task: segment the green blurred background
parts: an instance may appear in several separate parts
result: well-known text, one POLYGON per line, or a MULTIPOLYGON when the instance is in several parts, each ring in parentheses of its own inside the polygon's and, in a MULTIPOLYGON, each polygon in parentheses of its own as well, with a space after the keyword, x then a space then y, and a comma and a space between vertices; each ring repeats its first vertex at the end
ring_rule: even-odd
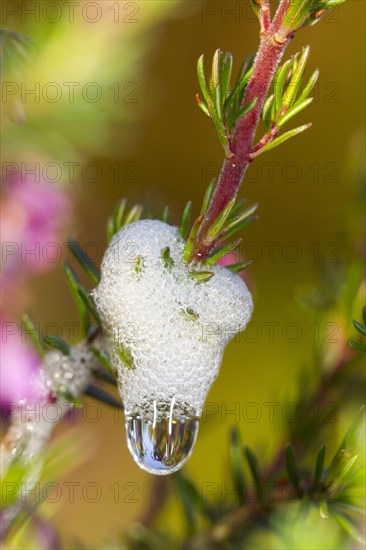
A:
MULTIPOLYGON (((365 40, 364 36, 365 4, 360 0, 351 0, 330 12, 318 26, 300 31, 288 49, 287 56, 309 43, 311 47, 309 70, 321 68, 315 101, 298 122, 314 122, 311 130, 262 157, 251 167, 240 195, 251 203, 259 201, 259 221, 245 230, 242 251, 253 262, 248 275, 248 284, 253 293, 255 308, 250 329, 227 349, 219 378, 208 395, 208 405, 195 451, 185 470, 204 489, 206 483, 230 485, 226 464, 228 431, 233 422, 239 426, 245 443, 257 449, 262 460, 267 460, 283 439, 286 415, 293 414, 288 404, 296 400, 296 383, 301 370, 310 369, 316 330, 320 340, 351 336, 351 319, 344 320, 331 313, 319 323, 297 306, 296 296, 305 285, 320 285, 322 269, 329 271, 331 280, 338 277, 340 264, 349 264, 353 256, 361 251, 362 201, 358 176, 363 156, 365 40), (272 422, 269 415, 269 402, 277 402, 272 422)), ((258 43, 258 26, 247 2, 148 1, 121 3, 123 16, 138 8, 133 22, 106 20, 94 23, 84 21, 77 6, 73 24, 65 17, 52 25, 41 16, 39 23, 29 16, 22 22, 20 2, 8 2, 20 8, 1 25, 32 37, 47 51, 48 40, 53 46, 41 59, 40 79, 53 79, 58 65, 60 82, 77 79, 78 70, 89 64, 88 81, 131 84, 114 104, 110 91, 106 103, 89 104, 85 119, 82 102, 73 107, 73 115, 67 118, 67 106, 39 104, 28 108, 31 127, 28 143, 16 151, 15 145, 25 126, 9 130, 11 144, 5 154, 5 161, 19 161, 35 147, 37 156, 43 147, 48 161, 79 159, 81 163, 94 162, 100 166, 101 176, 94 184, 79 175, 74 183, 63 182, 76 205, 67 230, 83 244, 97 243, 98 257, 106 244, 105 226, 117 200, 125 196, 144 205, 150 215, 159 216, 166 203, 171 207, 175 223, 187 199, 193 199, 194 213, 198 214, 206 184, 219 170, 223 155, 210 122, 195 105, 197 58, 204 52, 208 62, 217 47, 233 52, 237 70, 244 57, 255 51, 258 43), (63 141, 48 150, 46 144, 31 137, 46 128, 57 136, 60 117, 65 128, 63 141), (129 91, 136 91, 133 104, 122 100, 129 91), (73 47, 83 41, 82 55, 78 58, 73 47), (71 139, 69 156, 62 146, 71 139), (112 175, 117 162, 120 176, 112 175), (109 118, 100 113, 103 104, 109 118)), ((122 416, 104 408, 98 422, 84 421, 78 427, 88 440, 84 462, 61 479, 62 500, 43 504, 43 513, 55 523, 67 548, 79 540, 89 548, 104 547, 105 541, 140 517, 148 501, 152 478, 135 466, 126 447, 122 416), (92 503, 83 497, 82 488, 93 482, 101 488, 101 498, 92 503), (77 482, 74 502, 70 502, 67 482, 77 482)), ((32 280, 31 311, 40 324, 73 322, 76 318, 59 261, 51 272, 32 280)), ((162 520, 167 530, 180 528, 176 504, 172 503, 162 520)), ((342 433, 350 417, 339 403, 337 430, 342 433)), ((337 342, 329 342, 329 354, 337 353, 337 342)), ((106 11, 112 2, 98 2, 106 11)), ((67 431, 67 421, 56 432, 67 431)))

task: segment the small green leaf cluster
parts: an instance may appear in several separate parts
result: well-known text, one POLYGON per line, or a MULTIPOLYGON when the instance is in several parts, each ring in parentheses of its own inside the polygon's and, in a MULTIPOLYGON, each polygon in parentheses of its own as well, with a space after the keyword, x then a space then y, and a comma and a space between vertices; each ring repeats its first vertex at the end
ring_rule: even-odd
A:
POLYGON ((32 41, 29 37, 2 27, 0 30, 0 40, 1 74, 6 73, 9 78, 11 74, 14 77, 20 77, 20 71, 29 59, 34 45, 32 41))
POLYGON ((210 78, 206 80, 204 65, 204 54, 199 58, 197 67, 198 79, 203 97, 202 101, 198 94, 196 97, 198 105, 209 118, 213 121, 217 134, 219 140, 224 150, 226 158, 231 158, 233 154, 230 149, 230 141, 236 122, 250 112, 255 106, 255 100, 243 105, 243 101, 246 88, 252 74, 252 70, 253 56, 250 57, 243 63, 233 87, 230 84, 232 77, 233 57, 231 53, 217 49, 214 55, 212 65, 212 70, 210 78))
POLYGON ((313 98, 309 96, 317 81, 319 74, 318 68, 312 73, 305 85, 303 85, 305 71, 309 57, 310 47, 305 47, 302 51, 293 56, 279 67, 275 75, 272 88, 272 91, 266 100, 262 112, 262 119, 265 127, 268 132, 253 149, 250 157, 253 158, 276 147, 282 143, 304 131, 310 127, 311 123, 303 125, 279 135, 284 126, 293 118, 301 112, 312 103, 313 98))
POLYGON ((140 219, 141 219, 143 209, 141 205, 134 205, 128 212, 127 207, 127 199, 125 198, 118 202, 115 208, 113 215, 109 219, 107 225, 107 238, 109 243, 112 238, 122 227, 140 219))
POLYGON ((321 512, 323 517, 333 516, 339 525, 350 538, 358 542, 362 542, 362 538, 358 530, 359 518, 365 513, 363 508, 365 500, 364 486, 365 472, 364 449, 361 444, 362 438, 365 431, 365 407, 362 407, 351 425, 333 458, 329 467, 325 472, 323 484, 326 492, 321 503, 321 512), (326 498, 326 493, 331 494, 330 503, 326 498))
MULTIPOLYGON (((355 328, 360 335, 364 337, 366 337, 366 306, 364 306, 362 313, 363 320, 363 324, 355 320, 353 320, 353 324, 355 328)), ((351 338, 349 341, 349 346, 357 350, 361 351, 366 352, 366 343, 364 342, 355 341, 351 338)))
POLYGON ((303 26, 313 25, 318 22, 324 13, 335 6, 343 3, 347 0, 291 0, 289 7, 284 17, 284 26, 291 31, 294 31, 303 26))
POLYGON ((253 531, 266 525, 266 529, 271 529, 270 515, 275 515, 277 509, 287 502, 294 506, 298 505, 298 514, 307 514, 313 506, 318 510, 320 518, 332 517, 347 536, 358 542, 363 542, 358 529, 363 513, 362 506, 354 496, 354 488, 362 482, 360 478, 364 472, 364 461, 361 451, 361 433, 364 428, 364 409, 361 409, 342 442, 338 450, 326 466, 326 445, 321 446, 316 455, 313 467, 305 467, 297 456, 297 452, 292 444, 288 443, 281 452, 283 460, 279 461, 280 466, 272 473, 263 465, 254 451, 242 443, 241 436, 237 427, 233 427, 230 434, 229 455, 229 469, 232 481, 230 503, 223 499, 208 499, 199 487, 181 471, 174 474, 174 494, 178 499, 186 526, 184 542, 177 540, 172 541, 166 533, 149 530, 142 527, 130 531, 125 538, 129 548, 183 548, 187 550, 197 550, 201 548, 244 548, 247 539, 253 531))
MULTIPOLYGON (((227 254, 234 250, 240 243, 242 239, 230 240, 234 237, 245 227, 258 218, 254 215, 257 209, 258 205, 247 206, 245 201, 234 198, 227 205, 224 210, 220 213, 211 225, 208 231, 205 243, 211 248, 211 253, 203 260, 202 265, 208 267, 214 265, 227 254)), ((214 191, 216 183, 214 179, 207 188, 200 214, 194 223, 190 231, 188 233, 189 222, 186 218, 188 209, 185 208, 180 225, 180 231, 182 236, 186 241, 184 249, 183 258, 187 263, 192 261, 196 238, 214 191)), ((241 262, 227 266, 231 271, 238 272, 248 267, 249 262, 241 262)), ((196 272, 202 275, 206 272, 196 272)))
MULTIPOLYGON (((116 380, 114 372, 108 357, 94 343, 98 335, 102 334, 102 324, 92 296, 82 283, 70 263, 65 262, 64 267, 66 278, 78 312, 81 326, 86 337, 89 349, 99 361, 101 367, 93 372, 94 378, 116 386, 116 380)), ((73 347, 59 336, 53 335, 42 336, 37 329, 36 325, 28 315, 23 315, 22 322, 25 330, 30 336, 41 358, 45 356, 49 348, 56 350, 69 357, 73 355, 73 347)), ((81 267, 92 285, 98 284, 100 277, 99 270, 77 241, 70 239, 67 244, 71 254, 81 267)), ((85 394, 115 408, 122 408, 121 402, 98 386, 92 383, 86 389, 85 394)), ((59 395, 75 406, 80 406, 80 401, 68 392, 63 392, 59 395)), ((120 214, 122 209, 120 204, 116 211, 119 216, 117 220, 121 219, 120 214)), ((136 212, 136 207, 124 218, 132 220, 131 212, 136 212)))

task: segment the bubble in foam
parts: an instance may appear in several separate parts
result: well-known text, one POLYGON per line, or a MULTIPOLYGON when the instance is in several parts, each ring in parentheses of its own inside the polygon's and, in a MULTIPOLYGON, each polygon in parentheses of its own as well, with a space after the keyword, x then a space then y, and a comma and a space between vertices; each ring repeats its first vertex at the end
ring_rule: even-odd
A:
POLYGON ((191 454, 197 436, 198 422, 209 388, 217 376, 225 346, 249 321, 253 307, 251 295, 241 278, 224 267, 214 266, 209 268, 214 274, 210 280, 199 283, 190 275, 190 271, 208 271, 205 266, 186 264, 182 259, 184 243, 176 228, 155 220, 142 220, 125 226, 114 236, 103 259, 101 280, 93 295, 105 329, 108 351, 117 374, 119 389, 124 404, 128 446, 136 462, 145 470, 160 475, 174 472, 182 466, 191 454))

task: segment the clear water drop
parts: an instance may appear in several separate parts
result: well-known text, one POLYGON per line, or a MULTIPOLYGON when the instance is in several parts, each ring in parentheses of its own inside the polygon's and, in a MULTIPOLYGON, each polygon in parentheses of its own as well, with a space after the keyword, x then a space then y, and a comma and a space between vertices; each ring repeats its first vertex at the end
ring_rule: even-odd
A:
POLYGON ((172 405, 168 414, 164 413, 158 414, 155 402, 153 419, 138 414, 127 417, 125 422, 127 443, 133 458, 140 468, 152 474, 159 475, 166 475, 174 473, 184 465, 191 455, 197 438, 199 423, 198 418, 191 415, 174 415, 172 405))

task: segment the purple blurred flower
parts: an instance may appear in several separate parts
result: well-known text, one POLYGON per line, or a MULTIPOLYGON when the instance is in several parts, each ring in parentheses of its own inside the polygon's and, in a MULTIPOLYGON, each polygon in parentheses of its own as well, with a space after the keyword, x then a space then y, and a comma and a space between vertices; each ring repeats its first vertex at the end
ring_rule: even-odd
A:
POLYGON ((43 182, 37 182, 34 176, 24 176, 19 175, 7 178, 1 204, 1 218, 0 225, 2 242, 3 260, 1 279, 3 300, 2 311, 9 312, 8 299, 21 289, 16 288, 17 283, 21 283, 31 275, 51 268, 54 264, 55 251, 59 240, 59 233, 66 220, 71 208, 69 199, 66 195, 64 189, 54 184, 43 182))
POLYGON ((23 263, 35 273, 47 269, 50 265, 45 254, 42 254, 42 248, 49 243, 54 243, 58 241, 58 234, 70 210, 70 202, 65 193, 64 189, 54 184, 43 182, 37 182, 34 176, 28 176, 24 178, 13 176, 7 180, 3 200, 1 206, 2 213, 1 220, 1 231, 3 243, 14 245, 8 247, 9 253, 7 257, 6 272, 9 276, 21 267, 19 263, 23 263), (25 251, 41 250, 40 254, 26 254, 25 251))
POLYGON ((24 399, 34 399, 38 393, 32 385, 35 381, 41 359, 30 346, 22 340, 19 324, 10 321, 18 316, 19 312, 25 309, 24 300, 26 296, 25 282, 31 276, 51 268, 56 264, 48 258, 59 249, 60 232, 71 210, 71 203, 63 188, 51 183, 37 182, 35 176, 21 174, 7 178, 5 184, 1 204, 1 216, 0 225, 2 244, 1 299, 0 324, 1 344, 0 402, 3 410, 5 402, 17 402, 24 399))
MULTIPOLYGON (((224 256, 218 261, 218 265, 224 267, 243 261, 243 258, 240 257, 237 252, 230 252, 224 256)), ((249 280, 249 277, 247 271, 241 271, 239 275, 247 284, 249 280)))
POLYGON ((40 358, 37 354, 26 342, 22 341, 20 329, 18 324, 4 319, 0 321, 1 346, 0 357, 1 361, 0 380, 0 404, 3 406, 7 404, 16 403, 21 400, 35 398, 37 391, 37 387, 35 381, 40 362, 40 358))

